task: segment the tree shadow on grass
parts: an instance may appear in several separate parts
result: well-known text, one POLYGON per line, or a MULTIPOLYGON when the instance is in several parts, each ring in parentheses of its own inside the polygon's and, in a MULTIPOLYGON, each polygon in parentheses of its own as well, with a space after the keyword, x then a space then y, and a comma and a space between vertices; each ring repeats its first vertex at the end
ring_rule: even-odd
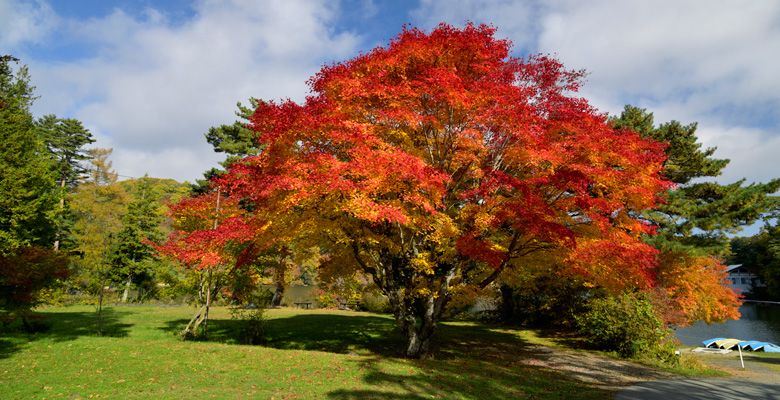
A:
MULTIPOLYGON (((35 333, 29 333, 25 332, 19 321, 2 328, 0 332, 0 359, 8 358, 22 349, 24 344, 35 340, 48 339, 57 342, 71 341, 83 336, 98 336, 98 313, 89 311, 79 312, 68 311, 44 312, 34 314, 43 317, 34 321, 35 333)), ((112 337, 127 337, 132 324, 121 322, 121 318, 125 311, 116 310, 112 308, 103 308, 103 336, 112 337)))
MULTIPOLYGON (((361 313, 346 313, 342 315, 334 313, 311 313, 294 315, 287 317, 275 317, 266 321, 264 347, 289 350, 306 350, 339 353, 353 352, 374 354, 386 356, 401 356, 405 340, 396 327, 393 318, 361 313)), ((233 344, 244 344, 245 340, 240 333, 242 321, 234 319, 218 319, 210 318, 208 324, 208 338, 203 340, 233 344)), ((181 331, 189 321, 182 319, 167 322, 163 329, 170 331, 181 331)))
MULTIPOLYGON (((489 399, 518 398, 560 398, 599 399, 614 396, 614 391, 609 386, 596 383, 608 376, 611 366, 587 365, 578 364, 579 358, 571 358, 555 349, 528 343, 515 331, 480 323, 442 322, 434 342, 433 360, 403 360, 405 341, 390 316, 366 313, 322 313, 312 312, 283 316, 276 315, 267 322, 265 347, 280 349, 320 351, 335 353, 354 352, 361 356, 353 359, 364 372, 361 378, 363 384, 353 390, 339 389, 331 392, 328 397, 336 399, 419 399, 434 396, 489 399), (398 370, 386 367, 398 365, 398 370)), ((209 341, 228 343, 241 343, 238 333, 240 321, 228 319, 209 319, 209 341)), ((182 319, 168 322, 167 330, 182 329, 189 321, 182 319)), ((590 360, 590 364, 601 360, 590 360)))
POLYGON ((338 389, 329 393, 328 398, 341 400, 364 399, 411 399, 454 398, 500 400, 512 398, 556 399, 599 399, 612 397, 613 393, 574 379, 562 372, 544 367, 525 364, 519 361, 511 361, 498 357, 487 357, 488 359, 415 360, 409 363, 419 372, 411 374, 400 369, 395 371, 379 358, 357 361, 366 372, 364 382, 374 389, 338 389))
POLYGON ((582 335, 573 330, 559 329, 540 327, 531 327, 527 330, 533 330, 539 338, 547 339, 559 345, 570 348, 584 350, 593 350, 598 348, 592 344, 592 342, 582 335))
MULTIPOLYGON (((405 339, 398 329, 392 316, 360 312, 346 312, 342 313, 326 312, 320 313, 312 312, 295 314, 288 316, 276 316, 266 321, 264 347, 291 350, 307 350, 340 353, 352 352, 382 356, 403 358, 405 351, 405 339)), ((525 341, 507 329, 499 330, 489 325, 477 323, 441 322, 433 343, 433 356, 437 359, 458 359, 475 357, 480 358, 483 354, 507 351, 524 352, 525 341)), ((240 333, 242 321, 224 318, 210 318, 208 324, 208 338, 199 340, 232 344, 244 344, 240 333)), ((180 332, 190 320, 179 319, 166 322, 166 327, 159 328, 169 332, 180 332)))
POLYGON ((268 342, 267 346, 280 349, 314 350, 338 353, 344 353, 350 351, 361 353, 368 353, 385 356, 400 356, 404 347, 405 340, 397 328, 394 320, 390 317, 360 313, 344 313, 344 315, 334 314, 300 314, 295 316, 270 320, 267 327, 268 337, 268 342))

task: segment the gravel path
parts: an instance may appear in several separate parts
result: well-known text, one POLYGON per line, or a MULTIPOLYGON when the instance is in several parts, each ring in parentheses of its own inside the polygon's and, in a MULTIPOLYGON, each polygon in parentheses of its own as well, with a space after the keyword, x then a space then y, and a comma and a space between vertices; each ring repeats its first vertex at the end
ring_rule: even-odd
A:
POLYGON ((600 388, 616 391, 634 384, 651 380, 673 379, 679 376, 655 368, 632 362, 604 356, 590 352, 553 348, 537 345, 531 345, 524 348, 525 352, 522 362, 528 365, 533 365, 545 367, 563 372, 575 379, 592 384, 600 388))
POLYGON ((729 373, 730 377, 720 378, 694 378, 651 381, 643 382, 621 390, 616 395, 615 400, 722 400, 745 399, 780 399, 780 372, 765 367, 748 361, 744 361, 744 370, 737 352, 723 355, 716 354, 696 353, 705 363, 714 368, 729 373))
POLYGON ((588 352, 554 348, 538 345, 531 345, 524 348, 523 363, 554 369, 565 373, 574 378, 591 384, 603 389, 615 392, 618 400, 645 399, 671 400, 676 399, 750 399, 754 398, 771 399, 780 399, 780 372, 746 361, 744 371, 741 367, 738 355, 733 354, 723 355, 697 354, 706 363, 712 367, 728 373, 732 376, 720 378, 682 378, 678 375, 640 364, 588 352))

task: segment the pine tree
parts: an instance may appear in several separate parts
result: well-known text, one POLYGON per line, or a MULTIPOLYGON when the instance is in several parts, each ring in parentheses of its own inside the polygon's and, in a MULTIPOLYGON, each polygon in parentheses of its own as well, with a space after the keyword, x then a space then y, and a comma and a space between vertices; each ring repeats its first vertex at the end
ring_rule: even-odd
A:
POLYGON ((9 56, 5 56, 0 59, 0 143, 4 143, 0 150, 0 255, 6 255, 18 248, 52 242, 57 212, 53 177, 48 159, 41 156, 45 149, 35 133, 30 107, 34 99, 26 67, 20 67, 15 76, 9 63, 17 60, 9 56))
MULTIPOLYGON (((228 168, 233 163, 239 161, 245 157, 257 155, 263 148, 256 140, 256 133, 249 129, 247 125, 256 108, 263 101, 253 98, 249 98, 250 106, 244 106, 241 102, 237 102, 238 111, 234 113, 241 119, 230 125, 221 125, 217 127, 211 127, 205 135, 207 142, 213 146, 215 152, 228 154, 225 160, 219 164, 224 168, 228 168)), ((212 168, 204 173, 205 180, 198 180, 192 189, 195 194, 201 194, 210 190, 209 181, 215 177, 224 173, 224 169, 212 168)))
POLYGON ((114 281, 123 281, 125 288, 122 298, 122 302, 126 302, 130 288, 133 283, 139 284, 153 280, 154 272, 152 266, 154 251, 150 243, 159 243, 163 238, 160 226, 163 220, 158 200, 152 191, 150 183, 151 179, 146 176, 136 181, 134 199, 128 204, 127 211, 122 218, 122 228, 117 235, 118 239, 111 255, 111 275, 114 281))
POLYGON ((697 124, 682 125, 676 120, 654 127, 653 114, 643 109, 627 105, 619 118, 612 119, 614 129, 628 129, 638 132, 642 137, 668 144, 665 152, 668 157, 664 164, 664 177, 678 185, 666 193, 666 201, 653 211, 645 212, 644 217, 658 228, 658 235, 647 240, 660 250, 678 251, 691 254, 716 256, 722 258, 728 254, 729 236, 738 233, 742 228, 755 222, 777 203, 777 199, 769 195, 780 189, 780 179, 774 179, 767 183, 755 183, 744 185, 745 179, 726 185, 702 179, 718 177, 730 160, 713 158, 716 148, 703 148, 696 135, 697 124))
POLYGON ((39 290, 57 285, 59 279, 68 276, 67 260, 46 249, 54 240, 59 211, 53 175, 50 160, 43 156, 45 149, 35 132, 30 106, 35 99, 26 66, 22 66, 14 73, 11 64, 19 62, 16 58, 3 55, 0 59, 0 144, 0 201, 0 311, 0 317, 4 324, 20 317, 28 329, 26 317, 39 299, 39 290))
POLYGON ((64 119, 58 118, 54 115, 47 115, 35 121, 37 134, 44 144, 52 163, 52 167, 60 188, 59 199, 60 208, 62 211, 54 244, 55 251, 60 249, 60 241, 67 237, 73 221, 73 217, 66 207, 65 202, 67 193, 73 191, 78 183, 78 179, 86 173, 87 168, 81 163, 90 158, 83 146, 94 143, 91 133, 85 128, 81 122, 75 119, 64 119))
POLYGON ((766 223, 759 233, 750 237, 736 237, 731 240, 731 255, 728 260, 729 264, 741 264, 747 267, 754 273, 765 280, 767 286, 754 285, 751 295, 755 298, 765 300, 780 301, 780 207, 776 207, 767 219, 766 223), (770 223, 773 219, 775 224, 770 223))

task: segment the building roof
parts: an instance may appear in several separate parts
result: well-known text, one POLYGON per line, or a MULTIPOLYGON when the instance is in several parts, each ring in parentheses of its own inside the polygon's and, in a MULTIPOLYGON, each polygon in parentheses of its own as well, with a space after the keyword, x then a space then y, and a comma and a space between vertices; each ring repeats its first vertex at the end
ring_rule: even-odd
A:
POLYGON ((741 265, 743 264, 737 264, 735 265, 731 265, 727 266, 726 272, 730 273, 735 270, 743 266, 741 265))

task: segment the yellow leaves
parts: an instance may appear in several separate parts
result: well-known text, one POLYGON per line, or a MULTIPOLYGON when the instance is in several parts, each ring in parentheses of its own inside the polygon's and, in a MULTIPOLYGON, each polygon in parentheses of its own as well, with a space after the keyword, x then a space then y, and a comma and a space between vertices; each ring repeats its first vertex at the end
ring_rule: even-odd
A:
POLYGON ((508 248, 505 246, 501 245, 497 243, 495 243, 491 246, 491 250, 504 253, 508 252, 508 248))
POLYGON ((478 212, 475 216, 474 220, 474 224, 477 229, 481 231, 488 231, 491 226, 495 223, 496 219, 495 215, 490 214, 484 209, 478 212))
POLYGON ((379 135, 385 136, 388 141, 397 145, 405 149, 414 150, 414 145, 412 139, 407 131, 403 129, 384 129, 379 135))
POLYGON ((417 257, 412 259, 410 264, 416 271, 428 275, 432 275, 434 272, 434 268, 435 264, 430 262, 429 258, 429 254, 426 252, 421 254, 417 257))
POLYGON ((425 297, 429 296, 432 292, 429 288, 425 287, 418 287, 413 290, 413 296, 416 297, 425 297))
POLYGON ((444 244, 456 239, 462 232, 459 226, 448 216, 444 214, 439 214, 433 217, 433 231, 430 235, 430 240, 439 244, 444 244))

